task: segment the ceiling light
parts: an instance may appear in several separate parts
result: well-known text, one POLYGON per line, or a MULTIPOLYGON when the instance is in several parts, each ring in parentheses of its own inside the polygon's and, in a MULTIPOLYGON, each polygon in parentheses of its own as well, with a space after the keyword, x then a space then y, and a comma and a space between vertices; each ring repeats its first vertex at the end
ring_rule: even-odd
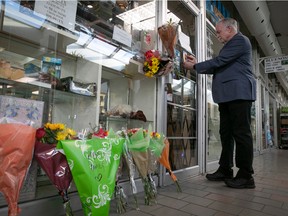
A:
POLYGON ((92 7, 93 9, 93 5, 87 5, 87 7, 91 9, 92 7))

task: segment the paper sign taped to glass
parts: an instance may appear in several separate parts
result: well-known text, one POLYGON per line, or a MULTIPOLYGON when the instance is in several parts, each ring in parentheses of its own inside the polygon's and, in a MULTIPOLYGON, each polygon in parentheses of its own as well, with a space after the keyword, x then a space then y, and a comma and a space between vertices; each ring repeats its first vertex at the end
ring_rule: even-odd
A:
POLYGON ((79 140, 63 140, 58 143, 57 148, 63 149, 70 167, 74 181, 78 191, 82 205, 83 211, 86 216, 91 215, 97 215, 108 216, 110 208, 110 201, 112 198, 114 192, 117 169, 119 165, 125 139, 123 138, 93 138, 95 139, 79 140))

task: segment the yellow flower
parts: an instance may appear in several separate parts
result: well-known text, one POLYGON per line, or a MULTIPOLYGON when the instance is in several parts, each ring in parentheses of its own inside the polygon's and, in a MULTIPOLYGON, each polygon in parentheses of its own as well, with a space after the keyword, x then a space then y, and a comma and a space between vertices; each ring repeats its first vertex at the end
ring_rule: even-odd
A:
POLYGON ((153 75, 154 74, 158 72, 159 67, 157 66, 158 67, 153 67, 152 70, 153 75))
POLYGON ((76 135, 77 133, 73 129, 67 128, 66 127, 64 124, 60 123, 46 123, 44 126, 44 130, 45 132, 43 136, 41 139, 42 142, 45 143, 55 144, 56 143, 60 140, 73 139, 76 135))
POLYGON ((162 136, 157 132, 151 132, 150 135, 152 137, 158 138, 158 139, 162 136))
POLYGON ((67 130, 68 135, 73 136, 77 135, 76 134, 76 131, 72 130, 74 129, 67 128, 66 130, 67 130))
POLYGON ((58 132, 56 138, 56 140, 59 140, 57 141, 61 140, 65 140, 67 136, 67 133, 65 132, 58 132))
POLYGON ((158 58, 154 57, 151 58, 152 64, 159 64, 159 62, 158 58))
POLYGON ((55 124, 50 123, 46 123, 45 126, 47 128, 51 130, 63 130, 65 127, 65 125, 61 123, 53 123, 55 124))

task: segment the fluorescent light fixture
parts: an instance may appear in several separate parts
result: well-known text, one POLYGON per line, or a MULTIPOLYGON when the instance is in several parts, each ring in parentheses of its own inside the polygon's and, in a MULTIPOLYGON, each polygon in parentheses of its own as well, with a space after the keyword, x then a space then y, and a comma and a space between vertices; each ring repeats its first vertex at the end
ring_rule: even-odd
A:
POLYGON ((75 43, 68 46, 67 47, 66 52, 71 54, 74 55, 79 55, 83 56, 83 58, 89 61, 105 66, 109 68, 116 69, 114 70, 120 71, 124 69, 125 67, 125 63, 119 61, 97 52, 87 48, 83 48, 83 47, 78 45, 75 43))
POLYGON ((76 43, 82 46, 84 46, 88 41, 91 37, 91 36, 80 31, 79 37, 76 43))
POLYGON ((129 64, 130 59, 135 55, 131 53, 123 50, 121 48, 113 57, 113 58, 126 64, 129 64))
POLYGON ((66 51, 68 53, 72 55, 79 56, 81 56, 86 59, 90 61, 91 61, 99 59, 107 58, 108 57, 100 53, 94 51, 90 49, 85 48, 75 43, 74 44, 68 45, 66 51))
POLYGON ((123 71, 121 70, 125 69, 125 64, 115 59, 109 58, 105 59, 103 59, 94 61, 94 62, 107 67, 110 68, 111 68, 118 71, 123 71))
POLYGON ((115 51, 117 47, 103 41, 98 39, 99 38, 95 38, 88 44, 87 48, 88 48, 94 51, 98 52, 107 56, 109 56, 115 51))
POLYGON ((155 17, 155 1, 153 1, 148 3, 127 11, 116 16, 120 19, 124 21, 128 24, 134 24, 144 20, 149 19, 155 17))
MULTIPOLYGON (((134 30, 135 29, 143 30, 154 30, 155 28, 155 0, 153 1, 148 3, 132 9, 118 15, 117 16, 117 17, 125 22, 125 24, 133 25, 134 30)), ((174 22, 178 23, 180 20, 179 18, 168 10, 167 16, 167 20, 170 20, 170 17, 174 22)))

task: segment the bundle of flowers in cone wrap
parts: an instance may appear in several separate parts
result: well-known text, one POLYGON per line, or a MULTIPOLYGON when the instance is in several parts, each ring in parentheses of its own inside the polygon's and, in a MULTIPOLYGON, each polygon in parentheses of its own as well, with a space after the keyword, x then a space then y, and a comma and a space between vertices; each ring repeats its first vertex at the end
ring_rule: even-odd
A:
POLYGON ((126 141, 124 142, 123 149, 123 157, 128 169, 128 173, 129 181, 134 200, 136 206, 136 210, 139 210, 138 201, 136 196, 137 192, 137 188, 135 182, 136 165, 135 164, 131 153, 128 148, 129 138, 128 134, 126 130, 127 129, 122 128, 122 130, 117 132, 118 136, 125 138, 126 141))
POLYGON ((14 123, 7 124, 0 124, 0 186, 0 191, 3 192, 4 196, 7 201, 8 205, 8 216, 16 216, 20 214, 20 209, 18 206, 18 201, 21 188, 25 177, 28 171, 33 156, 33 152, 35 140, 36 129, 30 126, 14 123))
POLYGON ((156 184, 152 176, 154 174, 156 174, 158 166, 158 160, 160 157, 162 153, 164 146, 164 137, 163 133, 162 135, 156 132, 150 132, 150 140, 148 150, 148 157, 149 155, 148 164, 148 177, 150 186, 153 191, 154 196, 156 201, 157 191, 156 184))
POLYGON ((149 148, 150 138, 150 127, 148 131, 141 128, 137 128, 135 129, 131 129, 127 131, 127 146, 132 156, 143 183, 145 196, 145 204, 148 205, 152 204, 152 202, 156 202, 156 193, 157 195, 156 185, 151 175, 153 173, 149 172, 151 168, 149 160, 151 159, 151 155, 148 148, 149 148))
POLYGON ((177 179, 177 178, 173 172, 172 173, 171 166, 169 160, 169 154, 170 144, 167 138, 166 139, 165 137, 164 142, 165 145, 160 157, 158 160, 168 171, 170 176, 176 185, 177 189, 178 192, 182 192, 181 188, 177 179))
POLYGON ((57 148, 63 149, 68 160, 75 184, 77 188, 82 205, 82 208, 85 215, 95 215, 108 216, 110 208, 110 201, 113 195, 115 186, 116 175, 123 149, 124 138, 120 138, 114 135, 113 131, 109 131, 107 138, 99 138, 75 140, 65 140, 58 142, 57 148))
POLYGON ((123 157, 121 157, 120 162, 120 164, 118 168, 116 176, 116 180, 115 187, 114 196, 116 200, 116 209, 117 213, 123 214, 122 213, 126 212, 126 208, 128 204, 127 201, 127 197, 122 186, 119 183, 119 179, 122 175, 123 167, 123 157))
POLYGON ((173 59, 175 56, 175 46, 177 42, 178 37, 177 32, 178 28, 178 24, 174 23, 171 19, 169 22, 159 27, 158 28, 158 33, 163 44, 168 53, 169 57, 173 59))
POLYGON ((76 133, 75 131, 69 128, 66 128, 64 124, 58 123, 46 123, 43 128, 37 129, 34 156, 40 166, 45 172, 48 177, 52 183, 58 190, 63 200, 63 205, 65 212, 65 216, 73 216, 72 210, 70 204, 70 200, 68 196, 68 190, 70 186, 72 179, 72 175, 67 161, 66 156, 56 149, 56 145, 59 140, 71 139, 75 137, 76 133))

